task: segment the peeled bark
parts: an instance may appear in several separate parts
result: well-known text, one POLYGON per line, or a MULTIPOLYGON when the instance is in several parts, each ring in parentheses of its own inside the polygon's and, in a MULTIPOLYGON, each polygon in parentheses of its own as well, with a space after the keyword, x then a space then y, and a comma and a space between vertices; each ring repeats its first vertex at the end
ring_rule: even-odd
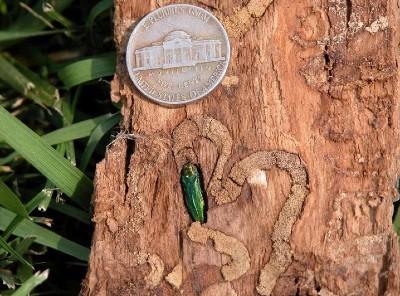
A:
POLYGON ((95 229, 88 272, 82 288, 82 295, 321 295, 400 295, 400 272, 398 239, 391 226, 395 185, 399 169, 399 90, 398 85, 399 3, 394 0, 273 1, 269 0, 231 1, 202 0, 191 2, 212 11, 223 22, 229 34, 232 48, 231 64, 224 82, 205 99, 187 106, 167 108, 149 102, 136 91, 128 76, 124 60, 126 43, 135 21, 153 9, 176 1, 133 1, 115 0, 115 38, 119 56, 117 70, 112 86, 112 99, 123 103, 122 131, 107 151, 105 159, 98 164, 93 201, 95 229), (207 224, 192 223, 185 207, 179 181, 180 168, 187 161, 197 162, 202 169, 208 200, 207 224))

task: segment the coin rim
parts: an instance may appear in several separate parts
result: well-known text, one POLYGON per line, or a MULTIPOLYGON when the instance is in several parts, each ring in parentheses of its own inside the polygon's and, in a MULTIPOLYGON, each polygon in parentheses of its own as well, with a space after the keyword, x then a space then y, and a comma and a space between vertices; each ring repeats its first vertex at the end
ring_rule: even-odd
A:
POLYGON ((135 86, 143 95, 151 100, 164 105, 182 105, 191 103, 201 99, 208 95, 220 84, 222 80, 225 76, 230 62, 231 49, 229 40, 228 35, 223 25, 215 15, 205 9, 198 6, 187 4, 171 4, 156 9, 142 17, 140 21, 136 24, 130 35, 128 42, 126 53, 126 66, 131 80, 135 86), (132 52, 134 44, 133 37, 138 30, 141 24, 143 24, 144 20, 154 14, 159 10, 170 6, 178 6, 193 7, 201 10, 205 12, 211 16, 222 30, 223 35, 227 42, 227 52, 226 54, 227 58, 225 66, 220 76, 216 81, 214 85, 206 92, 200 95, 185 101, 169 102, 165 101, 155 98, 148 94, 137 84, 135 80, 133 71, 130 66, 131 64, 131 59, 132 55, 130 53, 132 52))

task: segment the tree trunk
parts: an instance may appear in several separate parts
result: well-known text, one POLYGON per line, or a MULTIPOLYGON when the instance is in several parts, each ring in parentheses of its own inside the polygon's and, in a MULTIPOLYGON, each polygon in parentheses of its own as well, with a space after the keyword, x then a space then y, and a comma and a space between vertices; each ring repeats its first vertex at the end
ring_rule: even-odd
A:
POLYGON ((88 272, 82 288, 82 295, 202 295, 380 295, 400 295, 400 272, 398 240, 391 225, 399 156, 398 54, 400 9, 397 0, 311 0, 189 1, 211 11, 221 20, 228 32, 232 48, 231 64, 224 82, 204 100, 182 107, 166 108, 149 102, 136 91, 128 76, 125 64, 125 47, 134 23, 151 10, 176 1, 137 1, 115 0, 115 36, 118 52, 117 73, 112 84, 113 100, 123 102, 122 131, 109 148, 104 160, 98 164, 93 199, 95 228, 88 272), (179 182, 180 168, 187 161, 197 162, 202 169, 208 203, 207 224, 192 223, 185 206, 179 182))

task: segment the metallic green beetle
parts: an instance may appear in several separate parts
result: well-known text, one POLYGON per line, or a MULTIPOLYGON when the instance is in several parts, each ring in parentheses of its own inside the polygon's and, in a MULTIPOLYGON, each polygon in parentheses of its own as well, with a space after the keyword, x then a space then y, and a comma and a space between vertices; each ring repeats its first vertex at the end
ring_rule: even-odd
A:
POLYGON ((186 206, 191 216, 194 221, 198 221, 204 224, 205 218, 205 205, 201 183, 201 179, 199 170, 197 166, 191 163, 189 163, 184 165, 181 171, 181 177, 180 179, 183 190, 185 201, 186 206))

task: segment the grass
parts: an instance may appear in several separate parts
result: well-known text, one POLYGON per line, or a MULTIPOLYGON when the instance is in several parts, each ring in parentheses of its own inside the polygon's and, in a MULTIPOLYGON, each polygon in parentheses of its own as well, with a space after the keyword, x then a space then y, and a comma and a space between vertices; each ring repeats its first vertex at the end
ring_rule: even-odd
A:
POLYGON ((0 295, 78 295, 82 279, 86 271, 92 230, 89 206, 92 192, 95 164, 102 159, 111 135, 117 132, 120 116, 119 107, 110 101, 110 80, 115 70, 115 50, 113 46, 112 25, 112 0, 89 1, 59 0, 55 1, 31 0, 20 1, 0 0, 0 295))

